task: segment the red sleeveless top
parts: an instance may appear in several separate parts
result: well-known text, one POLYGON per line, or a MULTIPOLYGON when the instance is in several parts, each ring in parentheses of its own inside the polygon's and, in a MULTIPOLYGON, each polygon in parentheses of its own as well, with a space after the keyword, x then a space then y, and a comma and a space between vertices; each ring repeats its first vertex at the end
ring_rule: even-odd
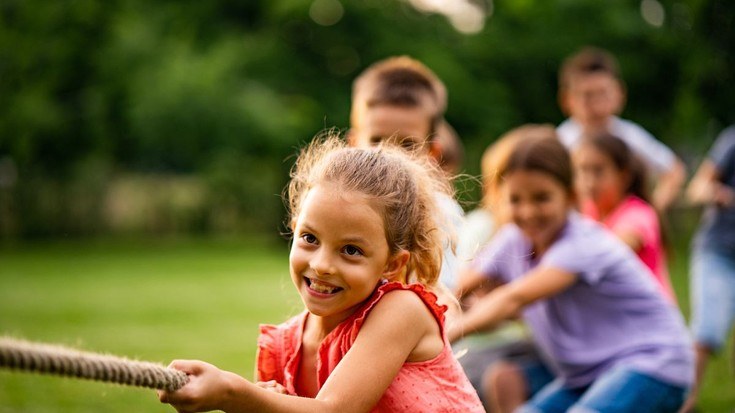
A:
MULTIPOLYGON (((461 367, 453 355, 443 330, 445 306, 437 304, 437 297, 419 284, 406 285, 396 282, 388 282, 380 285, 362 307, 328 334, 317 349, 317 379, 319 387, 323 386, 327 378, 352 346, 362 325, 372 309, 383 296, 393 290, 410 290, 420 297, 439 324, 444 343, 444 349, 433 359, 417 362, 406 362, 371 412, 484 412, 481 402, 461 367)), ((308 313, 306 311, 280 325, 261 325, 258 341, 257 374, 260 381, 274 380, 285 387, 290 394, 297 395, 294 384, 300 360, 301 339, 308 313)))

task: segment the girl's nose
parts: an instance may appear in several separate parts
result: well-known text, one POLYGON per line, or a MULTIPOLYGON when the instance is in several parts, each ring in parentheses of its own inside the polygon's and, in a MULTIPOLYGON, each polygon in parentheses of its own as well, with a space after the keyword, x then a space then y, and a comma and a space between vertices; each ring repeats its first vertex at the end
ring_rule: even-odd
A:
POLYGON ((326 248, 322 247, 313 255, 310 261, 310 265, 313 270, 319 275, 330 274, 334 272, 333 263, 331 255, 326 248))
POLYGON ((524 220, 527 220, 533 217, 535 212, 535 208, 529 203, 524 203, 520 205, 519 204, 517 211, 519 217, 524 220))

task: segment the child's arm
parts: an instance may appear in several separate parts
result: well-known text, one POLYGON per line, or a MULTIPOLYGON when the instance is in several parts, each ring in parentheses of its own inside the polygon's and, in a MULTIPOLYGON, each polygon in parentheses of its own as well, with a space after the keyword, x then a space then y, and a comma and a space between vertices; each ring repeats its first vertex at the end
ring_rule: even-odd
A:
POLYGON ((455 294, 459 300, 462 300, 465 296, 469 294, 479 287, 489 279, 479 271, 469 266, 467 266, 460 271, 455 294))
POLYGON ((452 342, 470 333, 493 328, 501 321, 515 316, 522 308, 535 301, 558 294, 570 287, 577 281, 577 276, 570 272, 555 268, 544 267, 535 269, 520 279, 498 287, 489 294, 481 298, 456 322, 452 328, 447 330, 448 339, 452 342))
POLYGON ((686 179, 686 168, 683 163, 677 158, 671 168, 659 177, 651 198, 653 206, 659 211, 666 211, 677 198, 686 179))
POLYGON ((644 240, 640 233, 629 229, 624 230, 615 232, 615 235, 621 240, 632 250, 636 253, 640 251, 643 246, 644 240))
POLYGON ((691 181, 687 189, 687 196, 690 201, 695 204, 707 204, 712 203, 723 207, 727 207, 735 204, 735 193, 734 191, 718 181, 718 172, 715 163, 708 159, 705 159, 700 166, 691 181))
POLYGON ((406 361, 427 360, 436 356, 444 347, 437 322, 421 300, 411 291, 394 291, 385 295, 374 307, 361 329, 354 344, 329 377, 315 399, 286 395, 266 390, 233 373, 222 371, 209 364, 195 361, 180 361, 172 363, 172 367, 185 371, 190 375, 190 382, 181 389, 171 393, 159 391, 161 402, 170 403, 179 411, 194 412, 219 409, 228 412, 347 412, 368 412, 374 407, 406 361))

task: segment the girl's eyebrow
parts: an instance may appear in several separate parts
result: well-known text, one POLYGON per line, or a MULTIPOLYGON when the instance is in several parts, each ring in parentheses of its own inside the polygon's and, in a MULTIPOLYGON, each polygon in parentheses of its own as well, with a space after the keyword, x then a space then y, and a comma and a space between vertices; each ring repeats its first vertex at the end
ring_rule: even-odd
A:
POLYGON ((299 229, 300 229, 300 232, 304 232, 305 231, 311 233, 315 233, 317 232, 306 223, 302 223, 299 229))
POLYGON ((350 244, 354 244, 369 245, 368 241, 365 239, 359 236, 349 236, 340 240, 344 243, 350 244))

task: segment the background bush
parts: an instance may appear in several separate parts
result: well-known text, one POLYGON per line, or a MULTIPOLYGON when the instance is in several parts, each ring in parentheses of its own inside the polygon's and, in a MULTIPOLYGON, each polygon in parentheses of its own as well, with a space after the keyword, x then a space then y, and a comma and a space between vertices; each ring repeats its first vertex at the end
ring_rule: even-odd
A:
MULTIPOLYGON (((0 4, 0 236, 4 239, 114 232, 209 232, 278 229, 283 215, 279 195, 296 148, 325 127, 347 128, 351 80, 367 65, 388 55, 409 54, 425 62, 445 81, 451 94, 447 117, 461 135, 467 149, 465 172, 477 174, 480 152, 501 133, 523 122, 560 122, 563 118, 556 104, 556 74, 563 57, 590 43, 609 49, 618 56, 630 91, 625 116, 642 124, 694 165, 720 129, 734 120, 735 72, 735 3, 728 0, 657 1, 533 0, 482 2, 488 13, 483 30, 470 35, 457 32, 444 16, 422 13, 401 0, 368 0, 357 2, 294 0, 286 2, 213 0, 208 2, 119 0, 97 1, 6 0, 0 4), (130 188, 125 203, 141 213, 124 221, 114 215, 120 185, 130 188), (641 12, 647 7, 663 13, 660 20, 648 23, 641 12), (333 20, 313 19, 316 5, 325 6, 333 20), (186 197, 175 191, 192 191, 186 197)), ((475 201, 479 191, 474 187, 462 197, 475 201)))

